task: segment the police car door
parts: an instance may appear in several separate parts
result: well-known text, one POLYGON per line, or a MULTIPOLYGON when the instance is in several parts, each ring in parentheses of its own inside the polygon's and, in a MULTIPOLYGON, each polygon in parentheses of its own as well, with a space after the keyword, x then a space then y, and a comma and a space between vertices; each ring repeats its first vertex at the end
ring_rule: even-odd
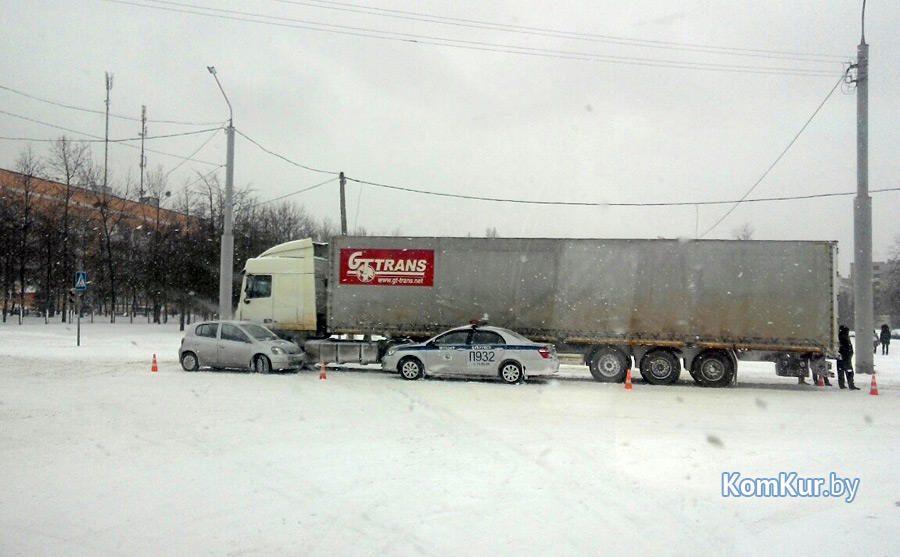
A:
POLYGON ((498 373, 499 366, 505 355, 505 342, 501 335, 493 331, 476 329, 472 337, 467 356, 467 373, 478 375, 494 375, 498 373))
POLYGON ((444 334, 434 339, 429 348, 426 359, 426 368, 433 373, 466 373, 466 360, 468 353, 468 346, 467 341, 471 330, 455 330, 444 334))

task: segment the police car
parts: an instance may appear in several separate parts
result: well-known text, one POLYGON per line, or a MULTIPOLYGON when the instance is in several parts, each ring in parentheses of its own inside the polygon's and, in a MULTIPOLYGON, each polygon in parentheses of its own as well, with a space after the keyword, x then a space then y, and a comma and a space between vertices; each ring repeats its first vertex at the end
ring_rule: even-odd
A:
POLYGON ((387 371, 397 371, 404 379, 415 380, 424 376, 441 374, 499 377, 504 381, 511 384, 522 382, 528 377, 552 375, 558 373, 559 359, 554 345, 536 343, 511 330, 492 326, 469 325, 448 330, 423 343, 391 346, 382 359, 382 370, 387 371))

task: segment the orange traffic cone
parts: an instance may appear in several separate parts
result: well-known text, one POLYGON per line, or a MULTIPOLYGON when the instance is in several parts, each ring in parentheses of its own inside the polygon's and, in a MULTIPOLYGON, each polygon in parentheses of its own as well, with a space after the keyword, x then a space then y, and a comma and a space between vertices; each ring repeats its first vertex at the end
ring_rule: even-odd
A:
POLYGON ((879 395, 876 380, 875 375, 873 372, 870 390, 870 394, 875 396, 879 395))
POLYGON ((158 372, 157 359, 155 354, 153 354, 151 372, 155 373, 158 372))
POLYGON ((321 369, 319 377, 320 381, 321 380, 327 379, 325 364, 324 359, 322 359, 321 364, 321 369))
POLYGON ((628 390, 633 390, 632 381, 631 369, 629 368, 628 368, 626 373, 625 382, 625 389, 628 390))
POLYGON ((818 374, 818 378, 816 384, 817 387, 823 387, 825 386, 824 379, 824 375, 820 374, 818 374))

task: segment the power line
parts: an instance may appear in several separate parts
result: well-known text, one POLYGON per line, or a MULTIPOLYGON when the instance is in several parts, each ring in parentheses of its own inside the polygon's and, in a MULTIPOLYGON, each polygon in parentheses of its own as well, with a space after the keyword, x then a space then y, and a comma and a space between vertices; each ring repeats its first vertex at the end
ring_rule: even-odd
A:
POLYGON ((641 39, 617 36, 576 32, 563 30, 507 24, 390 9, 323 0, 312 0, 305 2, 294 0, 271 0, 278 3, 328 9, 332 10, 445 25, 507 32, 623 45, 739 56, 810 61, 830 62, 837 60, 844 61, 847 56, 757 49, 752 49, 641 39))
MULTIPOLYGON (((0 89, 5 90, 24 97, 48 104, 68 109, 105 116, 105 111, 95 110, 66 104, 38 97, 6 86, 0 85, 0 89)), ((146 121, 152 123, 186 125, 193 126, 214 125, 218 122, 205 122, 201 123, 195 122, 186 122, 170 120, 157 120, 149 119, 146 121)), ((140 122, 141 118, 132 117, 110 113, 110 117, 126 120, 140 122)))
POLYGON ((321 173, 338 175, 339 172, 330 171, 313 168, 293 161, 264 147, 256 141, 251 138, 236 128, 235 132, 242 136, 263 151, 284 161, 294 166, 310 171, 321 173))
POLYGON ((837 88, 844 80, 844 76, 842 75, 813 113, 789 143, 762 175, 734 205, 717 221, 698 238, 702 238, 714 229, 730 215, 769 174, 773 168, 777 165, 809 125, 837 88))
MULTIPOLYGON (((345 176, 346 180, 365 185, 392 190, 439 197, 489 202, 547 206, 592 207, 666 207, 724 205, 738 203, 752 203, 786 201, 848 196, 857 194, 854 192, 844 192, 789 196, 733 200, 705 201, 670 202, 583 202, 532 200, 526 200, 510 198, 499 198, 437 192, 372 182, 345 176)), ((900 191, 900 187, 888 188, 869 191, 875 193, 900 191)))
MULTIPOLYGON (((15 114, 0 109, 0 113, 24 120, 87 137, 94 139, 82 139, 76 140, 85 143, 96 143, 105 142, 104 138, 85 132, 64 127, 15 114)), ((187 157, 153 149, 146 148, 145 151, 166 156, 219 167, 223 165, 220 163, 215 163, 191 158, 194 156, 187 157)), ((58 141, 58 139, 48 139, 4 136, 0 136, 0 140, 11 141, 19 141, 41 143, 50 143, 58 141)), ((138 145, 132 145, 127 142, 132 141, 139 141, 141 137, 119 140, 110 140, 111 143, 118 144, 131 148, 140 149, 138 145)), ((201 133, 206 133, 217 131, 222 128, 211 128, 211 129, 192 132, 188 132, 185 134, 173 134, 167 137, 174 137, 182 135, 191 135, 201 133)), ((168 136, 154 136, 155 139, 168 136)))
MULTIPOLYGON (((168 172, 165 175, 166 178, 174 172, 184 164, 190 160, 192 160, 195 155, 207 145, 215 138, 217 134, 211 134, 209 138, 205 141, 194 151, 186 158, 184 159, 168 172)), ((217 128, 217 131, 223 129, 223 128, 217 128)), ((224 123, 221 125, 224 127, 224 123)))
POLYGON ((608 55, 508 45, 498 45, 476 41, 427 36, 423 35, 377 30, 367 28, 307 21, 240 11, 210 8, 160 0, 143 0, 163 5, 150 5, 136 1, 120 0, 103 0, 107 2, 150 9, 195 15, 235 21, 361 37, 470 50, 513 54, 562 59, 678 69, 688 69, 724 72, 812 77, 832 77, 836 72, 804 68, 791 68, 691 62, 608 55))
POLYGON ((301 194, 325 185, 329 183, 333 182, 339 179, 338 177, 329 178, 329 179, 315 185, 307 187, 303 189, 272 199, 256 203, 256 204, 252 206, 258 206, 263 205, 284 199, 288 197, 301 194))
MULTIPOLYGON (((38 124, 94 138, 93 140, 82 140, 89 143, 96 142, 106 142, 106 139, 90 134, 48 123, 28 117, 23 116, 0 109, 0 113, 12 117, 38 124)), ((208 129, 153 136, 144 137, 145 140, 170 138, 201 134, 221 130, 221 127, 208 129)), ((139 137, 115 139, 109 139, 108 143, 123 143, 131 141, 139 141, 143 138, 139 137)), ((33 140, 37 142, 43 140, 33 140)))

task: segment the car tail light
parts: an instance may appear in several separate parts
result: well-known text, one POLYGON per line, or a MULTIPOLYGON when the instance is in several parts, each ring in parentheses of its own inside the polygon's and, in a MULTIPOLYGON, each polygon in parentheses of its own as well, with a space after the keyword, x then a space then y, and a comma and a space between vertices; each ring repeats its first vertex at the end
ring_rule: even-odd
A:
POLYGON ((539 353, 543 359, 549 359, 551 354, 550 349, 549 347, 542 347, 539 349, 539 353))

